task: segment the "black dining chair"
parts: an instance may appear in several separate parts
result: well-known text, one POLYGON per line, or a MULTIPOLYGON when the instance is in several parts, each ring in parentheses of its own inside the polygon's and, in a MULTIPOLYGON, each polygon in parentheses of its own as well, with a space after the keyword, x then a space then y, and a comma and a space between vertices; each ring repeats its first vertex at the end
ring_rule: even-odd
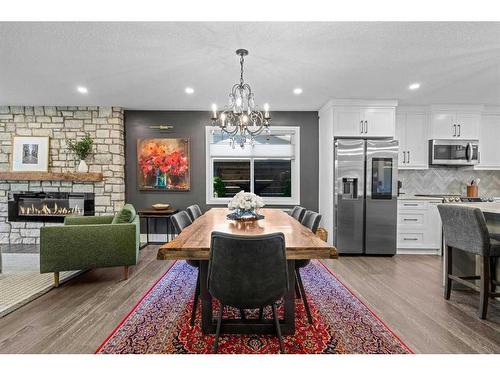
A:
POLYGON ((220 302, 220 308, 218 314, 215 340, 212 350, 217 353, 223 313, 226 306, 236 307, 241 310, 248 309, 260 309, 259 319, 262 319, 262 312, 264 307, 271 305, 281 353, 285 353, 277 311, 276 302, 284 296, 288 288, 287 267, 285 248, 285 239, 283 233, 276 233, 257 236, 241 236, 218 232, 212 232, 207 285, 210 294, 220 302))
POLYGON ((488 297, 500 297, 500 293, 495 293, 498 282, 495 276, 496 258, 500 256, 500 241, 491 237, 484 215, 479 208, 474 208, 465 206, 448 204, 437 205, 441 217, 446 245, 445 248, 445 279, 444 298, 449 301, 451 294, 452 280, 480 292, 479 318, 485 319, 487 314, 488 302, 488 297), (480 261, 480 275, 466 276, 457 276, 452 274, 453 258, 453 254, 456 250, 461 250, 479 256, 480 261), (479 286, 476 285, 473 280, 479 280, 479 286))
POLYGON ((198 217, 202 216, 203 213, 202 212, 198 205, 195 204, 195 205, 188 206, 186 210, 192 221, 196 220, 198 217))
MULTIPOLYGON (((199 270, 200 262, 197 260, 185 260, 189 265, 198 269, 198 273, 197 277, 195 290, 193 300, 193 304, 190 321, 190 325, 193 326, 195 320, 197 307, 200 294, 200 289, 199 270)), ((171 219, 175 228, 178 233, 180 233, 187 227, 193 223, 186 211, 182 211, 172 215, 171 219)))
MULTIPOLYGON (((295 266, 296 286, 299 286, 296 289, 296 293, 302 298, 308 319, 309 324, 313 323, 312 315, 310 309, 305 291, 300 273, 300 269, 306 267, 310 262, 310 259, 305 260, 295 260, 295 266)), ((314 211, 307 210, 303 217, 301 224, 308 228, 316 235, 322 216, 314 211)))
POLYGON ((304 207, 299 206, 295 206, 292 210, 290 216, 291 216, 298 221, 301 222, 305 214, 306 210, 304 207))

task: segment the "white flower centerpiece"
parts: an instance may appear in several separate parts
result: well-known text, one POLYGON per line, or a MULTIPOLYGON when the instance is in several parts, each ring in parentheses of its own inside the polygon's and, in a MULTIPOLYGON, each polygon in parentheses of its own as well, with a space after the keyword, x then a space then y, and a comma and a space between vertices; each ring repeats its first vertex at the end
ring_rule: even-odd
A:
POLYGON ((258 220, 264 217, 258 213, 258 209, 262 208, 265 205, 261 197, 253 193, 241 191, 235 195, 228 205, 228 209, 233 211, 227 217, 231 220, 258 220))

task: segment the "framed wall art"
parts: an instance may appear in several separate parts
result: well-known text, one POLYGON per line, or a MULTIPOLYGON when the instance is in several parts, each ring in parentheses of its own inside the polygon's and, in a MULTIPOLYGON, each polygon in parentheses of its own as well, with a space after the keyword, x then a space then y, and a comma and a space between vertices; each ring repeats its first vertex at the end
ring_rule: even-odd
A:
POLYGON ((11 172, 48 172, 49 162, 49 137, 25 136, 14 136, 12 149, 11 168, 11 172))
POLYGON ((137 144, 137 150, 138 190, 167 191, 190 191, 190 148, 189 139, 181 138, 149 138, 147 139, 138 139, 137 144))

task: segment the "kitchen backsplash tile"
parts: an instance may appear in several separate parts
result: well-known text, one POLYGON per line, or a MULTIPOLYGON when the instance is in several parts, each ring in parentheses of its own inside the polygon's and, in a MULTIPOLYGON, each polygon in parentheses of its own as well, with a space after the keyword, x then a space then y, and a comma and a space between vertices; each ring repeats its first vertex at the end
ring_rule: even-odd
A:
POLYGON ((415 194, 432 194, 449 193, 466 195, 466 186, 472 179, 479 178, 481 179, 479 186, 479 196, 486 197, 500 197, 500 171, 480 171, 469 168, 434 167, 427 170, 400 170, 398 179, 402 181, 403 187, 402 192, 408 195, 415 194))

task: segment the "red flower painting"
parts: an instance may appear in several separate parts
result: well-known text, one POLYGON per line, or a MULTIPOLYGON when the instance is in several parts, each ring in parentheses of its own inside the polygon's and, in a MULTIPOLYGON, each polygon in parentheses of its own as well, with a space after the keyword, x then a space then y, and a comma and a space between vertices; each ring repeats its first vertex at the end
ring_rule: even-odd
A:
POLYGON ((190 189, 189 157, 189 139, 167 138, 159 138, 157 139, 142 139, 138 140, 138 177, 139 189, 144 190, 157 190, 186 191, 190 189))

